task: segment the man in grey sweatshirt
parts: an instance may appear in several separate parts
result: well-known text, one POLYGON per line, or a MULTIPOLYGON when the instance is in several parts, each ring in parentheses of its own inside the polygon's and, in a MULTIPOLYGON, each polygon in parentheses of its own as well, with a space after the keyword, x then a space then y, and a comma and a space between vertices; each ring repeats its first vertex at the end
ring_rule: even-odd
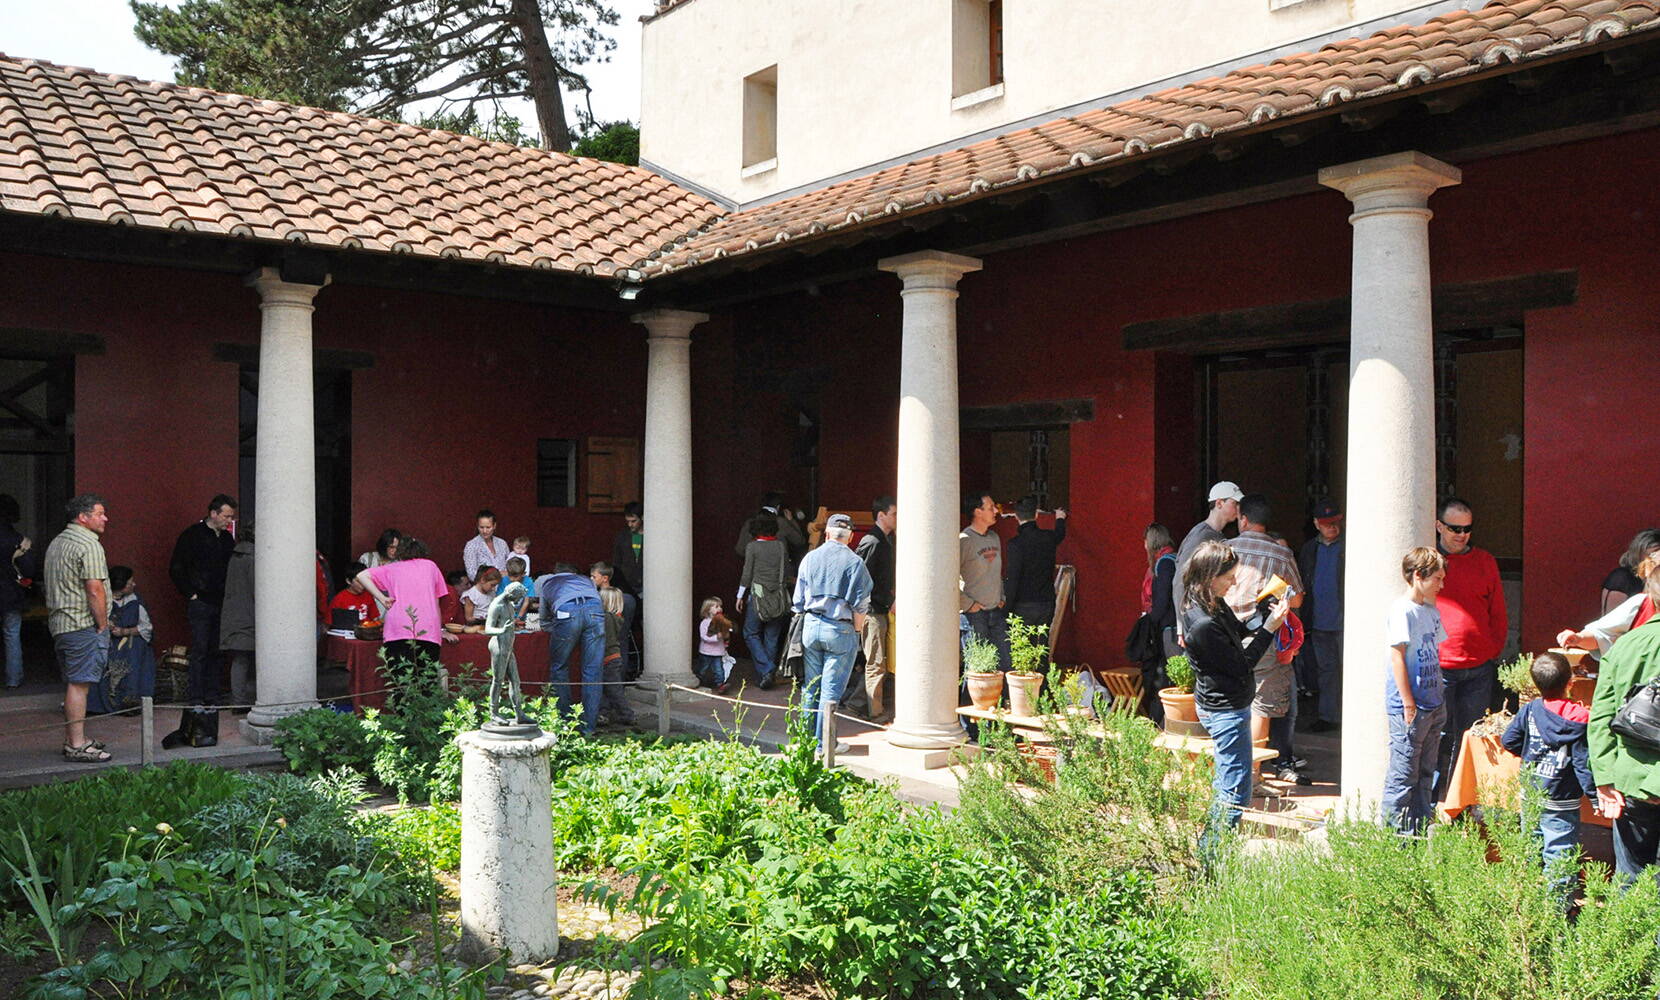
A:
POLYGON ((977 636, 994 644, 999 650, 999 668, 1006 671, 1010 664, 1003 589, 1003 556, 1001 539, 993 529, 1001 511, 989 493, 975 493, 964 496, 963 508, 971 523, 960 533, 960 609, 965 616, 970 630, 977 636))

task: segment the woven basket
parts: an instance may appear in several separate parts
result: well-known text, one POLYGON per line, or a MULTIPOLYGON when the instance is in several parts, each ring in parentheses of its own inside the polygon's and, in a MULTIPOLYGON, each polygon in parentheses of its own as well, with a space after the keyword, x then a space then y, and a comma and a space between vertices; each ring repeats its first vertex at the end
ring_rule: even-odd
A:
POLYGON ((383 642, 383 626, 369 626, 359 625, 354 628, 354 636, 359 640, 375 642, 383 642))
POLYGON ((188 648, 182 644, 167 648, 160 658, 155 687, 155 700, 162 704, 181 704, 188 701, 188 648))

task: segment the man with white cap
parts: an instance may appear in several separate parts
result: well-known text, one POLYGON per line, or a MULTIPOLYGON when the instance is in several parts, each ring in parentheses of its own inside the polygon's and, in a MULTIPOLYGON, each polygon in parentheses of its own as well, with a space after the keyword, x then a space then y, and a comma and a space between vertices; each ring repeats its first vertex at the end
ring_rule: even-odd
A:
POLYGON ((1181 610, 1185 604, 1184 574, 1188 563, 1199 546, 1207 540, 1226 541, 1223 529, 1239 517, 1239 502, 1245 495, 1233 481, 1220 481, 1212 487, 1208 495, 1209 511, 1206 519, 1193 526, 1180 544, 1176 557, 1177 563, 1173 584, 1173 598, 1177 612, 1178 632, 1182 629, 1183 616, 1181 610))
MULTIPOLYGON (((872 578, 864 562, 851 550, 852 523, 847 514, 832 514, 826 522, 823 543, 804 557, 798 569, 792 607, 796 614, 803 615, 802 640, 805 682, 802 701, 812 722, 815 740, 821 744, 823 736, 821 713, 833 711, 839 703, 853 668, 865 617, 869 610, 872 578)), ((845 752, 843 744, 837 743, 837 753, 845 752)))

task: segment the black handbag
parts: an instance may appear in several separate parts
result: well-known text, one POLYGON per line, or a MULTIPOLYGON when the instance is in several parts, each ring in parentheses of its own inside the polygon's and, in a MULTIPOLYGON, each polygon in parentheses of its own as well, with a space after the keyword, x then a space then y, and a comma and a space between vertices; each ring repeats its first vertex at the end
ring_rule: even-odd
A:
POLYGON ((197 747, 212 747, 218 745, 219 713, 217 709, 201 708, 187 708, 183 710, 179 728, 162 739, 163 749, 172 749, 181 745, 197 747))
POLYGON ((1660 677, 1633 689, 1610 723, 1610 729, 1632 746, 1654 753, 1660 753, 1660 677))
POLYGON ((1128 659, 1137 664, 1157 663, 1163 659, 1162 630, 1155 625, 1150 614, 1144 613, 1137 618, 1125 639, 1124 650, 1128 659))

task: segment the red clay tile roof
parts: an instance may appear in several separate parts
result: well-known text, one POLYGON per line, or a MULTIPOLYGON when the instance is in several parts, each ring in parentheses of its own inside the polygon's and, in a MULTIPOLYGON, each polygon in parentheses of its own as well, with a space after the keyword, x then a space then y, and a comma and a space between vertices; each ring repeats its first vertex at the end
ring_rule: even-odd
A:
POLYGON ((1346 39, 1321 48, 1012 133, 725 216, 643 265, 649 276, 798 239, 875 223, 891 216, 966 199, 1069 171, 1246 130, 1273 127, 1269 122, 1422 85, 1477 74, 1499 66, 1553 55, 1572 48, 1660 27, 1660 4, 1651 0, 1497 0, 1474 11, 1457 11, 1418 25, 1398 26, 1364 38, 1346 39))
POLYGON ((713 222, 721 207, 646 170, 338 113, 0 56, 0 211, 428 257, 486 261, 607 276, 630 268, 677 236, 713 222))
POLYGON ((479 260, 633 279, 655 275, 824 233, 841 231, 1180 144, 1203 142, 1341 104, 1476 74, 1660 27, 1660 0, 1496 0, 1482 7, 1387 30, 1009 134, 735 213, 645 170, 342 114, 0 56, 0 211, 422 256, 479 260))

